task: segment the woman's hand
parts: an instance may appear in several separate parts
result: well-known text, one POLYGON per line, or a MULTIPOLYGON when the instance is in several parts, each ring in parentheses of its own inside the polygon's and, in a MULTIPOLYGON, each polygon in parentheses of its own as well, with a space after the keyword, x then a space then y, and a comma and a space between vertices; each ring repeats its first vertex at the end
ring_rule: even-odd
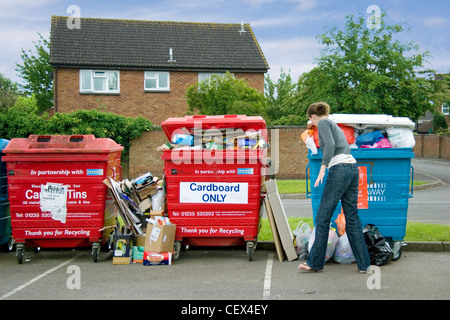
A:
POLYGON ((323 179, 325 174, 326 166, 321 166, 321 168, 319 172, 319 174, 315 182, 314 186, 316 187, 323 182, 323 179))

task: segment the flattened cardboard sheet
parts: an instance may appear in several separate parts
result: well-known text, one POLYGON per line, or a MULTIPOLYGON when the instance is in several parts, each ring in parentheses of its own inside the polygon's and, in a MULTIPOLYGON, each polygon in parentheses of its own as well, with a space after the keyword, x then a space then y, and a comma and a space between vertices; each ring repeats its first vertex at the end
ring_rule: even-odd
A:
POLYGON ((288 222, 277 188, 276 181, 277 180, 271 179, 265 182, 265 187, 272 212, 275 219, 275 224, 279 234, 283 248, 288 260, 290 261, 298 259, 298 255, 294 246, 293 235, 288 222))

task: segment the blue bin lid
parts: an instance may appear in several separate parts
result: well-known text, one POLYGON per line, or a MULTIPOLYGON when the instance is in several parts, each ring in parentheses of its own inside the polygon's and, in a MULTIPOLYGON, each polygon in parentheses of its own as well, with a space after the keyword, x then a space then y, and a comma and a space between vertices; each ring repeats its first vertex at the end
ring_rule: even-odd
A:
POLYGON ((10 141, 5 139, 0 139, 0 150, 2 150, 7 146, 10 141))

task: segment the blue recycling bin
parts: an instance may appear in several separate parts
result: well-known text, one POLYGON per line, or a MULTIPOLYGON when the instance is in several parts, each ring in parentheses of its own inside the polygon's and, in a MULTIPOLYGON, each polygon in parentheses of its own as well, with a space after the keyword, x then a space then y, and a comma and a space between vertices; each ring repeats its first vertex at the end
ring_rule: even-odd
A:
MULTIPOLYGON (((414 155, 411 148, 359 148, 351 149, 351 153, 356 160, 360 173, 360 181, 358 203, 359 216, 363 227, 368 224, 372 224, 378 227, 380 233, 394 245, 394 256, 399 249, 406 233, 408 201, 413 195, 413 188, 412 183, 414 174, 414 170, 410 163, 414 155)), ((324 184, 314 187, 320 168, 323 155, 319 148, 317 154, 312 154, 310 150, 308 156, 309 162, 306 168, 307 197, 311 198, 314 222, 316 216, 324 188, 324 184), (310 173, 311 186, 309 186, 308 175, 308 169, 310 173)), ((340 201, 331 219, 332 227, 336 228, 335 220, 341 211, 340 201)), ((323 180, 327 181, 328 169, 323 180)))
POLYGON ((9 210, 8 192, 7 175, 6 162, 2 161, 3 155, 2 153, 4 148, 8 145, 9 141, 10 140, 0 139, 0 247, 4 247, 8 250, 10 249, 11 231, 12 233, 11 225, 10 208, 9 210))

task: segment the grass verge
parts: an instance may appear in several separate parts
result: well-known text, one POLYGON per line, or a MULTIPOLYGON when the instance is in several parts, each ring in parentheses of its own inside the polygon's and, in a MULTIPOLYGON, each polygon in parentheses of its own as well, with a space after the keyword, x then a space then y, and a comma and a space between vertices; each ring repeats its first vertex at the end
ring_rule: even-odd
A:
MULTIPOLYGON (((407 222, 406 231, 406 235, 403 241, 431 241, 446 242, 450 241, 450 225, 445 225, 433 224, 413 222, 407 222)), ((261 229, 258 236, 258 241, 273 241, 273 237, 269 222, 267 218, 261 218, 261 229)), ((293 231, 301 220, 307 223, 312 229, 313 225, 313 221, 312 217, 289 217, 288 220, 290 227, 291 231, 293 231)))
MULTIPOLYGON (((277 186, 279 194, 285 194, 302 193, 306 193, 306 180, 304 179, 299 179, 297 180, 277 180, 277 186)), ((414 181, 414 186, 422 185, 427 183, 428 182, 414 181)), ((310 187, 309 190, 311 190, 310 187)))

